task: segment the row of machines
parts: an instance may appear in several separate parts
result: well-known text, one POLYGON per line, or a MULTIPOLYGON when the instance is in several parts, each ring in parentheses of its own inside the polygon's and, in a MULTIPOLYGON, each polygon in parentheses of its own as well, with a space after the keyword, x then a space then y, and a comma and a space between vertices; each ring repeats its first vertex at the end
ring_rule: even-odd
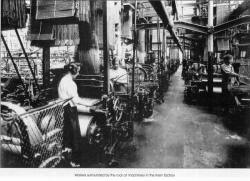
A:
POLYGON ((132 81, 132 66, 128 64, 126 67, 128 83, 125 89, 121 90, 117 89, 117 82, 110 83, 110 91, 108 95, 104 93, 104 79, 103 75, 86 75, 80 74, 75 80, 78 88, 78 92, 80 97, 85 100, 86 104, 89 108, 95 107, 95 109, 89 109, 84 112, 78 112, 76 107, 72 106, 70 100, 58 101, 57 88, 60 79, 64 73, 62 69, 51 69, 51 84, 45 89, 38 90, 35 84, 34 80, 21 80, 17 77, 6 78, 2 83, 1 102, 1 148, 3 156, 2 163, 3 167, 72 167, 71 161, 80 162, 83 147, 87 147, 94 152, 96 156, 102 158, 101 161, 110 166, 114 166, 118 163, 116 160, 117 152, 122 144, 133 140, 134 134, 134 124, 142 124, 143 120, 152 116, 155 102, 159 103, 163 102, 164 91, 166 91, 170 75, 178 69, 179 61, 175 60, 171 60, 165 65, 162 60, 158 64, 154 62, 143 64, 136 63, 134 73, 134 94, 131 93, 132 81))
MULTIPOLYGON (((227 97, 223 97, 222 90, 222 72, 220 64, 213 64, 213 93, 214 97, 216 97, 220 99, 224 106, 230 107, 237 111, 241 110, 245 110, 249 108, 250 98, 249 100, 250 86, 250 82, 248 77, 241 75, 242 69, 245 68, 238 63, 233 63, 233 66, 236 73, 240 74, 240 77, 236 78, 236 80, 233 85, 228 86, 228 90, 229 94, 227 97)), ((183 65, 182 76, 185 82, 184 99, 189 103, 194 103, 200 101, 206 97, 208 90, 208 81, 207 64, 203 63, 189 61, 183 65)))
MULTIPOLYGON (((87 106, 96 108, 95 111, 77 112, 76 107, 70 105, 70 100, 59 101, 57 98, 57 86, 59 79, 64 72, 60 69, 51 70, 52 79, 50 87, 43 90, 31 98, 27 96, 18 78, 12 78, 6 81, 2 88, 1 99, 1 146, 2 154, 5 154, 2 166, 11 167, 70 167, 72 160, 80 159, 81 149, 82 145, 88 146, 104 158, 103 161, 109 166, 113 166, 117 164, 116 157, 116 153, 121 143, 127 142, 132 140, 134 135, 134 126, 135 122, 140 123, 146 118, 150 117, 153 113, 154 104, 156 97, 156 93, 159 86, 153 66, 137 64, 135 70, 135 93, 131 97, 132 68, 127 68, 129 83, 126 90, 121 92, 116 90, 114 85, 109 86, 111 90, 109 95, 103 94, 103 87, 104 81, 102 75, 79 75, 76 79, 79 94, 85 101, 87 106)), ((32 92, 39 92, 36 88, 32 86, 32 92)), ((25 82, 25 86, 29 87, 29 84, 25 82)))

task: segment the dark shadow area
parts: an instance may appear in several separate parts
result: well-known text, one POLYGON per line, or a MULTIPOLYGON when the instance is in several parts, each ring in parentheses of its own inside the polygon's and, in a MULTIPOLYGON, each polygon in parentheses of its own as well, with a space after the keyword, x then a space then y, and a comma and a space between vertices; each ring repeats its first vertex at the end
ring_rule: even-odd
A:
MULTIPOLYGON (((129 168, 131 164, 132 165, 136 163, 142 157, 139 154, 140 149, 142 149, 147 144, 147 140, 148 140, 144 125, 137 123, 139 124, 135 124, 135 133, 134 137, 132 141, 127 141, 119 143, 115 155, 115 159, 118 163, 119 164, 114 167, 119 168, 129 168)), ((103 150, 99 150, 95 147, 88 145, 82 145, 80 157, 80 167, 85 168, 109 168, 108 162, 109 160, 108 156, 104 154, 103 150)))
POLYGON ((243 137, 244 137, 249 140, 250 138, 250 121, 249 123, 250 118, 250 114, 246 111, 242 112, 238 112, 233 114, 229 114, 225 115, 221 121, 222 121, 224 127, 233 132, 243 137))
POLYGON ((226 147, 227 153, 227 158, 225 162, 219 165, 217 165, 217 168, 250 168, 250 148, 248 144, 246 145, 227 145, 226 147))
MULTIPOLYGON (((101 151, 99 153, 98 150, 95 148, 94 150, 93 147, 89 147, 82 150, 80 158, 80 167, 83 168, 109 168, 108 161, 109 161, 108 157, 104 155, 101 151)), ((126 166, 135 162, 139 159, 139 156, 137 150, 139 149, 138 145, 135 145, 135 142, 137 143, 137 141, 134 142, 124 142, 120 144, 118 149, 115 151, 117 151, 116 154, 115 159, 117 162, 117 166, 116 164, 115 168, 123 168, 125 164, 126 166)))
POLYGON ((138 145, 137 146, 135 142, 124 143, 121 147, 118 152, 119 152, 118 156, 119 160, 118 158, 119 163, 118 168, 129 168, 130 166, 129 167, 130 163, 132 165, 137 162, 140 158, 140 156, 138 150, 140 149, 138 145))
POLYGON ((1 151, 1 160, 0 167, 3 168, 25 168, 25 166, 23 162, 20 157, 20 156, 15 155, 4 151, 1 151))
POLYGON ((85 168, 101 168, 105 167, 105 158, 100 149, 99 151, 98 148, 95 147, 90 145, 84 144, 83 143, 81 150, 79 157, 80 157, 79 159, 80 167, 85 168))

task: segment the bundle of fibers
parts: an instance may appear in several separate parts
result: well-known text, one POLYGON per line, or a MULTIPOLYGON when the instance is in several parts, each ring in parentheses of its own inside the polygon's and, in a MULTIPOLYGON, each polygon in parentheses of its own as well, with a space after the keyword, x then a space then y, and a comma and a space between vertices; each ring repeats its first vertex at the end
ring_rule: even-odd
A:
POLYGON ((63 0, 57 0, 55 4, 62 4, 57 6, 62 8, 54 9, 54 16, 50 15, 39 17, 47 11, 51 11, 53 1, 44 3, 46 2, 41 3, 40 0, 31 0, 31 18, 28 35, 32 45, 37 46, 42 46, 45 44, 49 43, 50 46, 63 46, 78 45, 80 41, 79 32, 78 19, 72 19, 72 14, 69 13, 71 7, 75 5, 77 1, 81 6, 77 6, 79 9, 78 13, 76 13, 78 18, 88 22, 89 19, 89 1, 83 0, 76 0, 78 1, 71 0, 65 4, 70 3, 69 9, 62 9, 63 0), (65 14, 63 16, 60 12, 65 10, 65 14), (42 7, 43 4, 43 9, 42 7))
POLYGON ((25 0, 2 0, 1 3, 1 26, 2 30, 8 30, 16 28, 24 28, 26 24, 27 16, 26 11, 25 0))

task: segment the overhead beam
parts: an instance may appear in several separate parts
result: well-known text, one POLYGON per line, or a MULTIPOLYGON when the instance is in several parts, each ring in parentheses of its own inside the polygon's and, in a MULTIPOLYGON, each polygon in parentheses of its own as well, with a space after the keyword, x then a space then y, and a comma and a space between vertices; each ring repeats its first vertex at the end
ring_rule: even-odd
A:
POLYGON ((205 26, 200 25, 196 24, 183 21, 178 21, 174 22, 175 29, 176 28, 180 28, 189 30, 202 34, 206 35, 208 30, 209 29, 205 26))
POLYGON ((180 39, 185 39, 190 41, 199 42, 200 42, 200 39, 196 38, 194 38, 186 36, 179 36, 180 39))
POLYGON ((208 3, 209 2, 186 2, 184 1, 182 6, 186 6, 184 7, 189 6, 195 6, 193 7, 200 5, 204 5, 208 3))
POLYGON ((227 22, 220 25, 215 26, 213 31, 215 32, 213 33, 218 33, 234 27, 245 24, 249 24, 250 22, 250 15, 246 15, 246 16, 241 17, 227 22))
MULTIPOLYGON (((195 32, 201 34, 207 35, 208 31, 208 28, 205 26, 200 25, 187 22, 181 21, 176 21, 175 23, 174 21, 174 26, 176 29, 179 28, 190 30, 195 32)), ((148 23, 146 24, 138 24, 137 27, 139 29, 156 29, 157 27, 157 23, 148 23)), ((160 27, 163 28, 164 28, 164 24, 162 23, 160 23, 160 27)))
POLYGON ((151 0, 148 2, 150 2, 152 6, 155 10, 158 15, 161 19, 164 25, 167 29, 171 35, 174 39, 174 42, 177 44, 181 51, 183 51, 183 50, 178 38, 175 33, 173 29, 173 25, 171 24, 170 19, 167 12, 166 11, 165 7, 162 2, 163 1, 159 1, 151 0))
MULTIPOLYGON (((250 15, 246 15, 237 19, 229 21, 225 23, 216 26, 215 25, 213 29, 209 29, 208 27, 200 25, 187 22, 183 21, 175 21, 174 23, 174 27, 176 28, 180 28, 189 30, 205 35, 212 33, 216 34, 218 33, 234 27, 245 24, 249 24, 250 22, 250 15)), ((146 24, 138 24, 137 27, 139 29, 156 29, 157 27, 157 23, 148 23, 146 24)), ((164 28, 164 24, 162 23, 160 23, 160 27, 163 28, 164 28)))
MULTIPOLYGON (((137 30, 144 29, 157 29, 157 23, 147 23, 143 24, 137 24, 137 30)), ((159 23, 160 27, 160 28, 164 28, 164 27, 163 23, 159 23)))

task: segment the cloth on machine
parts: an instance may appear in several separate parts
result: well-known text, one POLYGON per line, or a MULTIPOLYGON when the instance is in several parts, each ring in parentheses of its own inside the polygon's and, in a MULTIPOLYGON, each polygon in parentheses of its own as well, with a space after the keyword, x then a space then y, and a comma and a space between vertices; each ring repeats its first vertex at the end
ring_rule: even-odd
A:
POLYGON ((79 32, 79 27, 78 22, 81 21, 89 22, 89 17, 90 13, 89 6, 89 1, 83 0, 76 0, 78 1, 72 0, 67 1, 65 0, 55 0, 51 2, 44 1, 40 0, 31 0, 31 11, 30 24, 28 34, 28 39, 31 40, 31 45, 36 46, 43 46, 43 44, 50 44, 50 46, 63 46, 78 45, 80 41, 79 32))
POLYGON ((126 70, 119 67, 117 70, 111 69, 110 70, 110 79, 112 79, 117 82, 119 83, 126 84, 128 83, 127 74, 126 70))

